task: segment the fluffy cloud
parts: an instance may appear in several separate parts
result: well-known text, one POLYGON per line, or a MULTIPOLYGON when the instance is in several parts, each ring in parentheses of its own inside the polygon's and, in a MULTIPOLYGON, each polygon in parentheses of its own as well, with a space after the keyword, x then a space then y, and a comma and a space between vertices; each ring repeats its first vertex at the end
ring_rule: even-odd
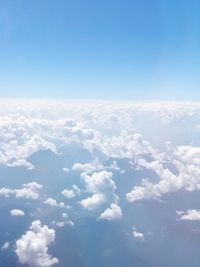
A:
POLYGON ((56 207, 65 208, 68 206, 64 206, 66 205, 62 202, 58 203, 57 200, 54 199, 50 197, 51 198, 46 199, 44 202, 45 204, 56 207))
MULTIPOLYGON (((29 156, 40 150, 50 150, 57 153, 64 144, 77 143, 94 154, 104 153, 107 157, 124 158, 132 158, 138 155, 153 153, 153 149, 149 142, 143 139, 142 135, 136 132, 133 120, 136 116, 143 116, 156 118, 160 117, 165 121, 170 121, 175 119, 179 119, 184 116, 190 116, 200 113, 200 109, 199 105, 181 103, 116 103, 112 105, 108 103, 91 104, 81 103, 75 104, 62 101, 16 101, 12 103, 5 100, 1 101, 0 116, 0 126, 1 130, 0 137, 1 141, 0 148, 0 164, 5 164, 12 167, 23 166, 31 170, 34 166, 27 161, 29 156)), ((75 165, 74 168, 84 168, 84 171, 99 171, 99 169, 94 170, 94 166, 81 166, 75 165)))
POLYGON ((157 160, 148 163, 145 159, 138 159, 138 165, 148 169, 152 169, 160 177, 160 181, 158 183, 154 184, 150 182, 146 179, 143 180, 141 186, 135 186, 131 192, 127 193, 126 197, 128 201, 132 202, 143 199, 149 199, 153 198, 155 199, 160 197, 164 194, 184 189, 184 190, 189 191, 200 190, 200 169, 199 165, 200 159, 200 147, 183 146, 179 146, 171 151, 171 154, 167 155, 165 159, 173 164, 176 168, 178 174, 173 173, 172 171, 164 167, 162 162, 157 160))
POLYGON ((4 196, 5 197, 11 197, 9 196, 13 195, 17 198, 35 199, 38 199, 39 197, 39 191, 42 190, 43 186, 40 184, 36 182, 32 182, 30 183, 24 184, 23 183, 22 188, 17 189, 5 188, 1 188, 0 191, 0 195, 4 196))
POLYGON ((39 191, 42 190, 43 186, 42 185, 37 183, 38 182, 30 182, 32 183, 23 184, 23 187, 21 189, 17 189, 13 190, 15 191, 16 198, 21 198, 34 199, 38 199, 39 197, 39 191))
POLYGON ((24 211, 23 211, 19 209, 12 209, 10 212, 11 216, 16 216, 14 217, 19 216, 24 216, 25 215, 24 211))
POLYGON ((133 236, 135 240, 142 241, 144 241, 144 234, 135 230, 133 232, 133 236))
POLYGON ((75 194, 73 190, 70 190, 66 189, 61 192, 63 196, 70 199, 75 197, 75 194))
POLYGON ((57 201, 56 200, 52 198, 48 198, 45 202, 44 200, 44 203, 49 205, 52 206, 57 206, 57 201))
POLYGON ((115 183, 112 179, 112 172, 105 171, 101 171, 99 172, 94 172, 93 174, 89 175, 88 174, 84 172, 81 174, 81 178, 84 182, 85 183, 86 191, 93 194, 92 196, 85 199, 82 199, 80 202, 83 207, 90 210, 94 209, 103 203, 107 202, 108 200, 112 200, 116 201, 117 197, 115 193, 116 187, 115 183))
POLYGON ((200 211, 198 211, 194 209, 190 209, 185 212, 179 211, 176 213, 181 217, 178 219, 183 220, 196 221, 200 221, 200 211))
POLYGON ((105 195, 103 194, 97 193, 99 194, 94 194, 90 197, 81 200, 80 203, 82 206, 84 208, 88 210, 93 210, 95 209, 102 204, 106 202, 105 195))
POLYGON ((121 209, 118 205, 114 204, 111 204, 110 208, 106 209, 99 217, 99 219, 107 220, 109 221, 118 220, 122 218, 122 213, 121 209))
POLYGON ((49 267, 59 262, 58 259, 48 254, 48 247, 51 243, 55 241, 55 232, 53 229, 49 229, 46 225, 42 226, 41 221, 37 220, 33 222, 32 223, 28 231, 23 234, 20 239, 17 240, 16 243, 15 253, 17 254, 19 262, 22 264, 28 264, 29 266, 38 267, 49 267))

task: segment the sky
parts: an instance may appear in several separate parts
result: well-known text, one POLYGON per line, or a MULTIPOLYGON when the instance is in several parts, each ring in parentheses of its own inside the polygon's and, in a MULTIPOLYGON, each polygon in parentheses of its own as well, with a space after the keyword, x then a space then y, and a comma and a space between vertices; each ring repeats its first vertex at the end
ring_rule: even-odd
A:
POLYGON ((64 0, 36 0, 32 1, 20 0, 13 1, 9 0, 0 0, 0 97, 24 97, 92 99, 100 99, 111 100, 115 99, 134 100, 199 100, 200 68, 200 2, 195 0, 188 1, 184 0, 103 0, 99 1, 89 0, 76 0, 72 1, 64 0))

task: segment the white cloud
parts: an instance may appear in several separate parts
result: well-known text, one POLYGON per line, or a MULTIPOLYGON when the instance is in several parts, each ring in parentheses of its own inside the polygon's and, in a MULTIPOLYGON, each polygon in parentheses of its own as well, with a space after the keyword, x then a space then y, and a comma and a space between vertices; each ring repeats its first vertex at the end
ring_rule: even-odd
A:
POLYGON ((14 193, 14 190, 10 188, 6 188, 4 187, 0 189, 0 195, 6 197, 10 197, 10 195, 14 193))
POLYGON ((5 188, 5 187, 0 189, 0 195, 4 196, 5 197, 11 197, 9 196, 13 195, 17 198, 35 199, 38 199, 39 197, 39 191, 42 190, 43 186, 40 184, 36 182, 32 182, 30 183, 24 184, 23 183, 22 188, 17 189, 5 188))
POLYGON ((44 202, 44 203, 49 205, 52 206, 57 206, 58 205, 56 200, 50 197, 51 198, 49 198, 45 201, 44 202))
POLYGON ((112 172, 105 171, 101 171, 99 172, 95 172, 91 175, 89 175, 85 172, 81 174, 81 178, 84 182, 85 183, 86 191, 93 194, 92 196, 87 198, 80 201, 81 205, 86 209, 91 210, 96 208, 103 203, 107 202, 108 200, 112 200, 116 201, 117 197, 115 193, 116 187, 115 183, 112 179, 112 172))
POLYGON ((66 189, 61 192, 63 196, 70 199, 75 197, 75 194, 73 190, 70 190, 66 189))
POLYGON ((105 195, 103 194, 97 193, 99 194, 94 194, 90 197, 81 200, 80 203, 81 204, 83 208, 90 210, 94 210, 95 209, 102 204, 106 202, 105 195))
POLYGON ((46 225, 42 226, 41 221, 37 220, 33 222, 32 223, 29 229, 29 230, 22 235, 21 238, 16 241, 16 246, 15 253, 17 254, 19 262, 22 264, 28 264, 29 266, 36 267, 49 267, 59 262, 58 259, 48 254, 48 246, 55 241, 55 232, 53 229, 49 229, 46 225))
POLYGON ((5 242, 1 248, 1 251, 4 251, 9 249, 10 245, 11 244, 7 241, 8 242, 5 242))
POLYGON ((167 155, 167 159, 175 165, 177 172, 179 173, 175 174, 167 168, 164 168, 162 162, 157 160, 157 161, 148 162, 143 159, 138 159, 138 164, 143 167, 154 170, 156 174, 160 177, 160 181, 158 183, 154 184, 144 179, 141 186, 135 186, 131 192, 127 193, 126 197, 128 201, 132 202, 143 199, 160 198, 164 194, 178 191, 183 189, 189 191, 200 190, 200 169, 199 165, 200 161, 200 147, 182 146, 176 147, 178 148, 173 149, 170 155, 167 155))
MULTIPOLYGON (((28 158, 37 151, 49 149, 55 153, 59 153, 66 145, 70 145, 78 144, 81 148, 86 149, 91 153, 92 162, 83 164, 75 162, 72 169, 83 171, 87 175, 92 176, 91 173, 99 173, 103 170, 113 169, 118 169, 117 165, 106 167, 102 165, 107 160, 112 158, 119 159, 127 158, 134 162, 141 167, 154 170, 156 174, 160 177, 160 181, 154 184, 146 180, 139 186, 133 188, 133 190, 127 194, 128 201, 135 201, 141 199, 158 198, 167 193, 179 190, 184 190, 191 191, 200 189, 200 169, 199 165, 200 159, 200 147, 184 146, 177 147, 170 152, 165 153, 161 159, 161 154, 154 148, 150 142, 144 139, 142 135, 134 130, 141 127, 145 131, 148 138, 148 126, 146 129, 146 120, 157 124, 161 127, 174 121, 180 122, 187 119, 190 121, 200 115, 200 103, 161 102, 153 103, 140 102, 112 103, 97 102, 93 103, 73 103, 62 101, 19 101, 9 102, 2 100, 0 107, 0 137, 1 141, 0 146, 0 164, 2 164, 14 167, 19 166, 24 166, 30 169, 34 166, 28 161, 28 158), (173 163, 177 173, 172 171, 163 164, 166 162, 173 163), (152 157, 152 162, 144 161, 145 156, 152 157)), ((108 194, 106 190, 88 190, 89 182, 85 181, 86 190, 93 195, 104 195, 106 201, 109 195, 114 199, 114 194, 112 190, 108 194)), ((25 192, 27 189, 17 192, 7 188, 1 188, 0 195, 8 196, 14 194, 17 196, 24 195, 28 196, 25 192)), ((96 198, 91 196, 88 200, 90 202, 96 198)), ((115 202, 112 198, 109 203, 115 202)), ((68 167, 63 170, 69 171, 68 167)), ((74 194, 77 194, 73 188, 74 194)))
POLYGON ((19 209, 12 209, 10 212, 11 216, 24 216, 25 215, 24 211, 23 211, 19 209))
POLYGON ((185 212, 177 212, 177 214, 181 217, 178 219, 183 220, 196 221, 200 221, 200 211, 198 211, 194 209, 190 209, 185 212))
POLYGON ((74 163, 73 167, 72 165, 72 170, 77 170, 85 172, 89 174, 93 173, 93 172, 101 170, 104 168, 99 162, 95 161, 94 161, 90 163, 83 163, 85 164, 78 163, 74 163))
POLYGON ((45 204, 56 207, 64 208, 68 208, 68 206, 67 206, 62 202, 58 203, 57 200, 54 199, 50 197, 51 198, 49 198, 44 201, 44 205, 45 204))
POLYGON ((133 234, 134 239, 138 240, 139 241, 144 241, 144 234, 135 230, 134 229, 133 234))
POLYGON ((37 183, 38 182, 30 182, 32 183, 23 184, 23 187, 20 189, 15 189, 15 192, 16 198, 21 198, 34 199, 38 199, 39 197, 39 191, 42 190, 43 186, 42 185, 37 183))
POLYGON ((111 204, 110 208, 106 209, 99 217, 99 219, 107 220, 110 221, 117 220, 121 219, 123 215, 122 214, 121 208, 117 205, 115 204, 111 204))

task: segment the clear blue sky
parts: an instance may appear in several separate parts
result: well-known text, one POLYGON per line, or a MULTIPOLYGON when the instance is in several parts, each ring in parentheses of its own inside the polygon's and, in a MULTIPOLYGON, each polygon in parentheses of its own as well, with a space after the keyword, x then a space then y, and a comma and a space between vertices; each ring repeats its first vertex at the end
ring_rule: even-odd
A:
POLYGON ((0 0, 0 96, 11 97, 41 97, 92 98, 105 99, 154 100, 158 99, 167 100, 200 100, 200 1, 195 0, 88 0, 0 0))

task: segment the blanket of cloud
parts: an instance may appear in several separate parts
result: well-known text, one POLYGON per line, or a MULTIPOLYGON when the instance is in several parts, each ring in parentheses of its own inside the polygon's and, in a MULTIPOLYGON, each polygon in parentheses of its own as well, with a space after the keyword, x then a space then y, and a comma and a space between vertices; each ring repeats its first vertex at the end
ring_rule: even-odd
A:
POLYGON ((103 267, 120 266, 153 267, 159 266, 168 267, 199 267, 200 261, 199 251, 200 241, 200 112, 200 103, 178 102, 134 102, 90 102, 55 100, 16 100, 5 99, 0 101, 0 243, 0 267, 20 266, 45 267, 51 266, 66 267, 103 267))

